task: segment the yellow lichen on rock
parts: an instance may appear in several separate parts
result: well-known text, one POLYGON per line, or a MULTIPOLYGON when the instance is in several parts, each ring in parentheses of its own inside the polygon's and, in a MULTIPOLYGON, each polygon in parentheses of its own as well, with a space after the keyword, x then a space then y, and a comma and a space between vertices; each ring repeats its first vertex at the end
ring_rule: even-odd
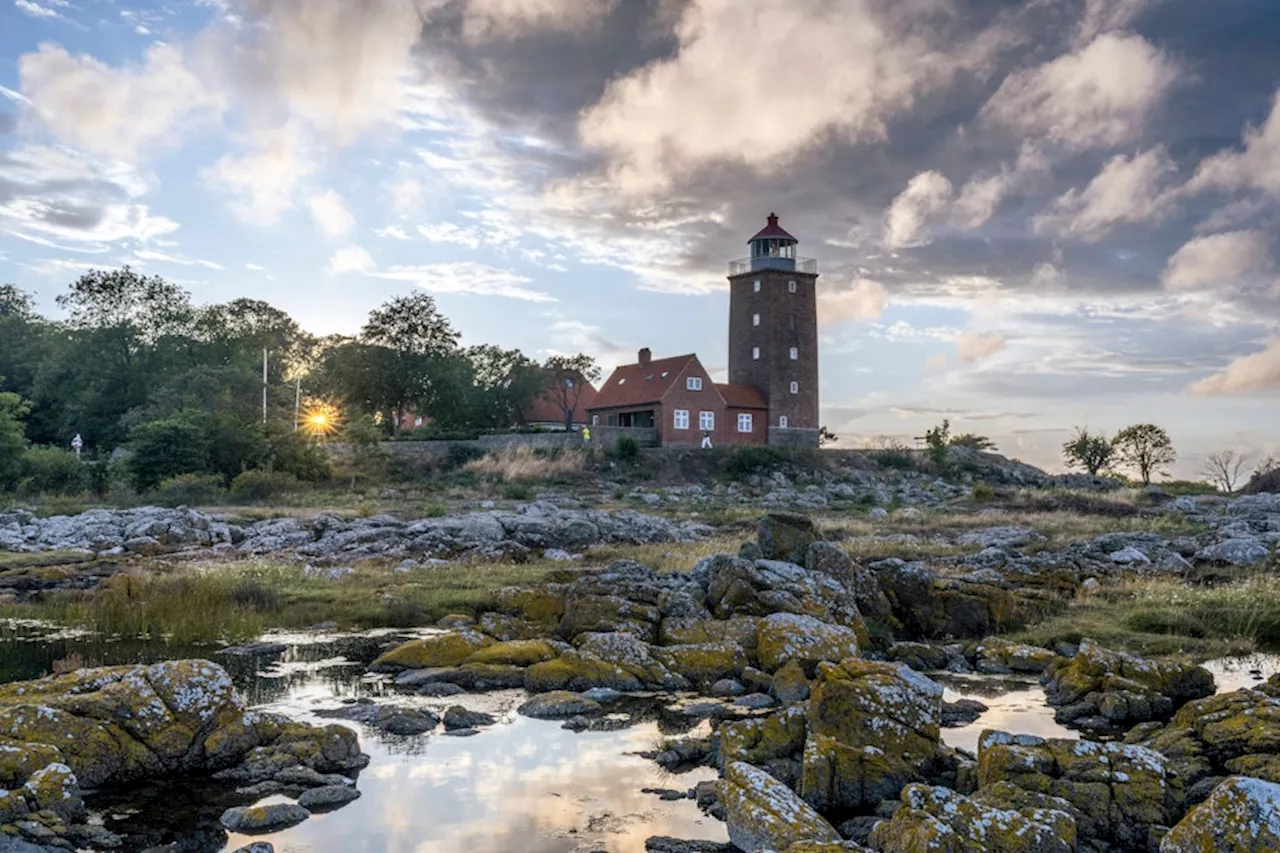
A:
POLYGON ((541 662, 555 659, 559 653, 551 644, 544 640, 515 640, 517 641, 502 642, 482 648, 468 656, 465 662, 470 663, 519 666, 526 667, 541 662))
POLYGON ((494 644, 493 640, 478 632, 470 630, 458 630, 433 635, 405 643, 385 653, 375 660, 370 667, 376 670, 389 671, 457 666, 465 661, 476 652, 494 644))
POLYGON ((819 842, 839 842, 841 837, 831 825, 784 784, 764 771, 743 762, 734 761, 725 766, 724 776, 717 784, 717 795, 725 810, 729 840, 744 853, 784 850, 794 843, 802 841, 819 842))
POLYGON ((1229 778, 1216 787, 1208 799, 1194 808, 1167 833, 1160 846, 1161 853, 1255 853, 1280 850, 1280 785, 1251 778, 1238 776, 1229 778))

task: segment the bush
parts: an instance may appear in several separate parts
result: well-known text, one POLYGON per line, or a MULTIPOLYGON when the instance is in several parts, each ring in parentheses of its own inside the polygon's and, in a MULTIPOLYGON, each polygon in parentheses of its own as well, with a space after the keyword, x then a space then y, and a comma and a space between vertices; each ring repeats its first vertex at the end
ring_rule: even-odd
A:
POLYGON ((505 499, 523 501, 531 500, 534 496, 534 491, 532 487, 526 483, 505 483, 502 489, 502 494, 505 499))
POLYGON ((230 491, 233 499, 246 502, 271 500, 297 487, 298 483, 297 478, 290 474, 282 472, 252 470, 241 473, 232 482, 230 491))
POLYGON ((939 468, 944 468, 947 464, 950 439, 950 427, 949 420, 944 419, 941 425, 930 429, 926 433, 925 439, 927 446, 926 454, 932 463, 939 468))
POLYGON ((82 493, 89 488, 91 481, 89 469, 73 452, 55 447, 31 448, 21 457, 18 491, 29 494, 58 494, 73 495, 82 493))
POLYGON ((640 446, 638 440, 633 436, 624 434, 618 437, 615 446, 615 454, 618 459, 630 461, 638 458, 640 451, 640 446))
POLYGON ((883 468, 902 471, 911 470, 916 467, 915 460, 907 448, 890 448, 874 451, 870 454, 872 459, 883 468))
POLYGON ((210 449, 207 434, 200 424, 188 419, 172 418, 138 425, 131 430, 129 444, 133 454, 130 460, 130 468, 133 485, 138 492, 150 491, 168 478, 189 473, 203 473, 207 471, 210 449))
POLYGON ((986 502, 996 499, 996 492, 994 488, 985 483, 976 483, 972 488, 972 500, 980 502, 986 502))
POLYGON ((732 449, 728 456, 726 465, 728 473, 734 477, 740 478, 749 476, 765 470, 775 469, 786 461, 785 455, 775 447, 763 446, 737 446, 732 449))
POLYGON ((454 442, 448 446, 444 462, 444 466, 447 470, 451 470, 463 467, 469 463, 482 458, 486 455, 486 451, 482 448, 474 445, 454 442))
POLYGON ((222 477, 215 474, 184 474, 166 480, 159 484, 151 494, 152 501, 163 506, 176 506, 207 505, 219 502, 226 494, 222 477))

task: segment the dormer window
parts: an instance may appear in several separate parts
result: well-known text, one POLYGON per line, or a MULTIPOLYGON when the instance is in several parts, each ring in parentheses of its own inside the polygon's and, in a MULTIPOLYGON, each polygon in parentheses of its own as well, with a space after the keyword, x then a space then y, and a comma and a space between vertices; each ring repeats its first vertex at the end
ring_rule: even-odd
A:
POLYGON ((692 377, 687 377, 686 386, 686 390, 697 391, 702 390, 702 377, 692 377))

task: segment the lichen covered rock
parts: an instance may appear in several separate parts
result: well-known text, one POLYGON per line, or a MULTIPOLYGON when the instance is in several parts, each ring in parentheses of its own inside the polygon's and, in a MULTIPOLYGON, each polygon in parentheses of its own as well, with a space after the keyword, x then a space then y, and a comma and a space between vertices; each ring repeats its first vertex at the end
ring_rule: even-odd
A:
POLYGON ((1191 810, 1164 838, 1159 853, 1256 853, 1280 850, 1280 784, 1239 776, 1228 779, 1214 789, 1208 799, 1191 810))
POLYGON ((656 606, 635 602, 617 595, 571 595, 565 606, 565 612, 558 629, 560 636, 570 640, 583 633, 628 632, 647 642, 654 642, 657 637, 657 626, 661 618, 661 612, 656 606))
POLYGON ((847 658, 856 657, 858 650, 858 639, 854 630, 844 626, 827 624, 813 617, 787 613, 778 613, 766 617, 761 624, 758 637, 757 656, 761 667, 768 672, 774 672, 790 661, 798 662, 807 672, 812 672, 819 662, 837 663, 847 658))
POLYGON ((939 850, 948 853, 1073 853, 1076 849, 1076 829, 1074 820, 1066 810, 1036 807, 1003 808, 985 803, 977 797, 969 798, 947 788, 912 783, 901 792, 901 807, 894 812, 891 820, 879 823, 872 831, 870 840, 873 847, 882 853, 932 853, 939 850))
POLYGON ((975 669, 979 672, 987 674, 1030 673, 1040 674, 1059 661, 1058 655, 1049 649, 990 638, 979 643, 974 647, 975 669))
POLYGON ((25 783, 33 772, 54 761, 67 765, 84 787, 232 770, 269 775, 287 767, 306 766, 323 773, 353 770, 367 763, 351 730, 336 725, 317 728, 292 722, 278 715, 246 711, 223 668, 199 659, 149 665, 87 669, 35 681, 6 684, 0 690, 0 786, 11 790, 25 783))
POLYGON ((1081 643, 1075 658, 1061 660, 1047 669, 1043 677, 1047 701, 1058 709, 1055 715, 1060 722, 1119 726, 1166 718, 1188 701, 1212 695, 1214 690, 1213 676, 1201 666, 1174 661, 1151 661, 1129 654, 1105 649, 1087 638, 1081 643))
POLYGON ((719 728, 720 742, 719 756, 722 769, 731 762, 740 761, 762 768, 791 787, 798 786, 800 775, 800 760, 807 733, 806 708, 795 706, 765 717, 726 723, 719 728))
POLYGON ((385 653, 375 660, 370 668, 376 671, 393 672, 409 669, 419 669, 456 666, 465 662, 478 651, 494 644, 493 640, 477 631, 464 629, 432 635, 405 643, 385 653))
POLYGON ((532 697, 518 708, 518 713, 537 719, 559 719, 597 713, 602 709, 600 704, 577 693, 566 691, 552 691, 532 697))
POLYGON ((468 656, 466 663, 518 666, 526 667, 541 662, 555 659, 558 655, 558 650, 545 640, 513 640, 484 647, 468 656))
POLYGON ((758 544, 765 559, 799 564, 804 562, 810 546, 821 539, 812 520, 804 514, 778 512, 769 514, 762 519, 758 527, 758 544))
POLYGON ((671 645, 654 649, 654 656, 664 664, 669 671, 678 675, 692 684, 706 686, 721 679, 738 678, 748 666, 747 655, 739 645, 729 642, 710 642, 706 643, 671 645))
POLYGON ((1078 809, 1077 828, 1081 840, 1100 840, 1125 847, 1147 849, 1153 837, 1181 813, 1182 803, 1182 782, 1165 756, 1141 746, 1080 740, 1050 739, 985 730, 980 737, 977 776, 979 787, 1006 782, 1027 791, 1063 799, 1078 809))
POLYGON ((533 693, 556 691, 581 691, 600 687, 623 691, 637 691, 644 686, 637 677, 618 665, 606 662, 585 653, 568 652, 557 659, 536 664, 524 671, 524 688, 533 693))
POLYGON ((794 843, 804 841, 837 842, 841 839, 833 827, 783 783, 762 770, 740 761, 734 761, 725 766, 724 776, 717 785, 717 796, 725 811, 729 840, 743 853, 784 850, 794 843))
POLYGON ((905 785, 926 779, 938 755, 943 687, 902 665, 848 659, 839 664, 819 663, 808 706, 808 733, 803 755, 800 794, 818 810, 853 809, 874 805, 885 799, 896 797, 905 785))

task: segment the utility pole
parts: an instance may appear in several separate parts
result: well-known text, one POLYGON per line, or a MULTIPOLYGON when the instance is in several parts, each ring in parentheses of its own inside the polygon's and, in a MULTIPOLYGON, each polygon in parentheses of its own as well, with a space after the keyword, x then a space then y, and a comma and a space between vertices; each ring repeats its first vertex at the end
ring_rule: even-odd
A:
POLYGON ((300 376, 296 378, 295 401, 295 423, 294 428, 295 432, 299 429, 300 407, 300 376))
POLYGON ((263 354, 263 373, 262 377, 263 381, 262 396, 262 419, 264 425, 267 421, 267 394, 268 372, 268 349, 264 347, 263 354))

